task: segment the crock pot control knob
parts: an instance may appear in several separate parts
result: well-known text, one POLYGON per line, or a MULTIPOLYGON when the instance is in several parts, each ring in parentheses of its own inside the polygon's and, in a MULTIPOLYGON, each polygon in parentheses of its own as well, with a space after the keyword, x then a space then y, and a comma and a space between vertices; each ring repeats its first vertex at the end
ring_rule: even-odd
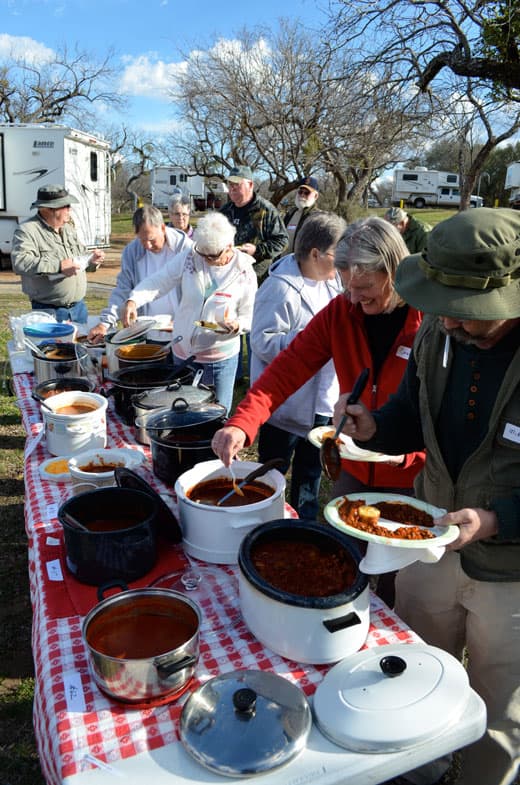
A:
POLYGON ((406 662, 401 657, 394 655, 382 657, 379 663, 382 671, 388 678, 393 678, 402 674, 405 670, 407 666, 406 662))
POLYGON ((256 706, 257 693, 253 690, 249 688, 243 688, 236 690, 233 694, 233 704, 237 713, 245 719, 254 715, 256 706))

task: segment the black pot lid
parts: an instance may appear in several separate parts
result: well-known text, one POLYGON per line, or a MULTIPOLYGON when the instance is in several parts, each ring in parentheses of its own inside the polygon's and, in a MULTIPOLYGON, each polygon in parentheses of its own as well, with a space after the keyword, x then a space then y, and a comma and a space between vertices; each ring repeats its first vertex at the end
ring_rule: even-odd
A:
POLYGON ((177 519, 175 515, 157 492, 142 478, 133 471, 125 467, 117 467, 114 471, 116 483, 119 487, 142 491, 156 500, 158 512, 157 515, 157 525, 158 533, 166 540, 173 543, 179 543, 182 539, 182 533, 177 519))
POLYGON ((180 737, 185 748, 197 761, 209 770, 228 776, 247 776, 270 771, 288 763, 305 748, 312 722, 310 707, 304 694, 299 688, 282 677, 269 672, 245 670, 223 674, 208 681, 191 695, 182 710, 180 725, 180 737))
POLYGON ((467 706, 469 695, 469 684, 467 672, 459 661, 439 648, 420 643, 414 644, 392 644, 360 651, 342 660, 329 671, 318 687, 312 702, 317 724, 323 734, 341 747, 363 753, 371 752, 384 753, 406 749, 434 738, 453 724, 455 728, 467 706))
POLYGON ((118 331, 110 337, 110 343, 115 344, 123 344, 142 337, 150 330, 151 330, 156 323, 155 319, 151 318, 142 318, 125 328, 118 331))
POLYGON ((207 387, 201 386, 184 385, 178 382, 167 387, 152 389, 137 394, 132 397, 132 402, 135 406, 151 410, 157 409, 170 408, 173 402, 179 398, 183 398, 189 404, 198 404, 214 400, 214 392, 207 387))
POLYGON ((146 422, 146 427, 150 432, 154 432, 184 428, 196 426, 206 423, 212 422, 226 415, 226 407, 216 402, 207 402, 199 404, 190 404, 184 398, 179 397, 172 402, 171 408, 158 410, 156 413, 149 416, 146 422))

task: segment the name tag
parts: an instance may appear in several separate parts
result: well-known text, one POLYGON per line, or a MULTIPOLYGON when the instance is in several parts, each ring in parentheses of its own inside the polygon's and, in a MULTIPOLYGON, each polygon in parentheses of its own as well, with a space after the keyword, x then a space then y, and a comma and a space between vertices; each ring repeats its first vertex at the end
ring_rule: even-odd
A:
POLYGON ((297 227, 297 223, 289 223, 287 227, 287 230, 293 232, 295 231, 297 227))
POLYGON ((520 426, 510 423, 506 423, 503 433, 503 438, 510 440, 516 443, 520 443, 520 426))
POLYGON ((396 356, 406 360, 408 360, 411 352, 411 347, 403 346, 402 345, 397 348, 396 352, 396 356))
POLYGON ((46 563, 47 573, 48 577, 50 581, 63 581, 63 574, 61 569, 60 560, 54 560, 46 563))

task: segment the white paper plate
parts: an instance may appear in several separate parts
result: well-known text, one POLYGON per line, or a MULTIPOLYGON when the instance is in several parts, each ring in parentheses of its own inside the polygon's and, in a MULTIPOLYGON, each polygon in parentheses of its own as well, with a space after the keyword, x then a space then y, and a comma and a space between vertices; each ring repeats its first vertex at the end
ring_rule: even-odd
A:
MULTIPOLYGON (((371 492, 365 493, 350 494, 346 497, 339 497, 328 503, 324 509, 324 515, 327 521, 336 528, 360 539, 386 546, 410 549, 421 549, 444 546, 454 541, 459 535, 459 527, 455 525, 446 526, 434 526, 428 529, 435 537, 424 540, 414 540, 398 538, 389 538, 363 531, 347 524, 339 517, 338 508, 344 499, 355 500, 364 499, 368 505, 383 501, 393 502, 397 501, 404 502, 419 509, 427 512, 435 518, 443 516, 447 510, 439 508, 417 499, 402 495, 371 492)), ((379 523, 392 529, 396 529, 404 524, 387 521, 382 518, 379 523)))
POLYGON ((72 478, 67 466, 69 460, 68 456, 60 456, 58 457, 53 457, 46 460, 39 466, 39 471, 42 478, 49 481, 56 482, 70 482, 72 478), (58 462, 62 463, 67 467, 66 471, 58 474, 49 472, 48 469, 49 465, 57 463, 58 462))
POLYGON ((119 344, 127 342, 133 339, 141 337, 151 329, 152 329, 155 324, 155 319, 150 317, 143 317, 127 327, 120 330, 113 335, 111 339, 111 344, 119 344))
MULTIPOLYGON (((389 460, 391 456, 359 448, 350 437, 344 434, 340 434, 339 438, 340 442, 339 449, 341 458, 356 461, 379 462, 385 462, 389 460)), ((335 429, 333 426, 320 426, 311 430, 307 436, 308 440, 315 446, 320 448, 323 440, 324 434, 329 433, 334 433, 335 429)))

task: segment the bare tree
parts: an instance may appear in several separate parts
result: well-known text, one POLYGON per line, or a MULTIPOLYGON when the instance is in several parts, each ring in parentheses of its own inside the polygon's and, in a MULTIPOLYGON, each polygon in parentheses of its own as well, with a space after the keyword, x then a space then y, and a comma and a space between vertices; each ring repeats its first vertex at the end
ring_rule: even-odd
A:
POLYGON ((45 63, 12 55, 4 59, 0 66, 0 119, 9 123, 55 122, 74 121, 81 127, 94 118, 94 107, 101 104, 122 108, 125 102, 116 92, 112 83, 114 72, 111 62, 112 56, 111 51, 99 62, 86 52, 77 50, 71 53, 64 47, 45 63))
POLYGON ((348 57, 324 45, 316 46, 316 40, 296 23, 283 22, 276 33, 243 32, 232 42, 217 42, 207 51, 197 51, 186 58, 187 67, 171 96, 180 103, 183 116, 189 127, 182 137, 177 136, 170 141, 178 156, 200 174, 225 176, 231 165, 246 162, 267 180, 273 202, 277 203, 294 188, 300 177, 307 174, 330 175, 336 184, 338 202, 360 199, 379 170, 400 156, 399 148, 417 126, 417 106, 406 96, 407 109, 397 88, 389 92, 381 81, 379 88, 367 90, 367 82, 372 86, 373 74, 366 74, 363 79, 354 69, 349 75, 348 57))
POLYGON ((416 82, 422 91, 426 91, 443 70, 449 70, 454 75, 487 84, 490 89, 502 91, 509 100, 520 100, 520 8, 517 0, 503 0, 499 3, 489 0, 332 0, 332 26, 342 45, 355 46, 362 42, 362 52, 365 63, 382 62, 393 63, 400 77, 416 82))

